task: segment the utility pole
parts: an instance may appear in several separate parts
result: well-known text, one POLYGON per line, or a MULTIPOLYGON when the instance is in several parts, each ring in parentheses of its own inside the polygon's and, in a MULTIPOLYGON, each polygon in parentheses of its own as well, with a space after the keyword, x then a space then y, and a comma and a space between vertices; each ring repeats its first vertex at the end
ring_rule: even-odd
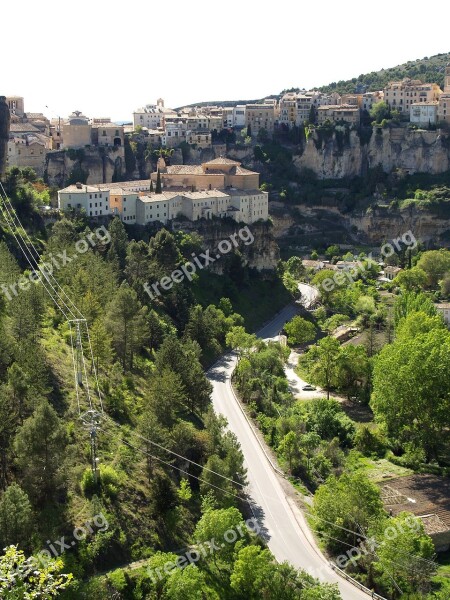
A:
POLYGON ((95 485, 98 481, 98 465, 99 459, 97 455, 97 441, 102 415, 94 406, 92 402, 84 353, 82 332, 84 327, 88 336, 86 319, 74 319, 69 321, 71 328, 71 337, 74 368, 76 394, 80 413, 80 418, 85 428, 89 430, 91 453, 91 467, 95 485), (90 406, 88 410, 82 413, 80 405, 86 405, 90 406), (75 344, 73 343, 72 326, 75 328, 75 344), (79 401, 84 398, 84 402, 79 401))

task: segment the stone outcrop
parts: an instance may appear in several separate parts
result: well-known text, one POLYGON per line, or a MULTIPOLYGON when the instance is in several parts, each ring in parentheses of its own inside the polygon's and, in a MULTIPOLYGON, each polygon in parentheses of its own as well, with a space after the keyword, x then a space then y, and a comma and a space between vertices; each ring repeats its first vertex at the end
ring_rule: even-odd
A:
POLYGON ((49 185, 61 188, 65 187, 68 183, 74 183, 79 180, 88 184, 105 183, 123 180, 125 171, 123 148, 113 147, 109 148, 101 147, 92 147, 76 150, 69 149, 48 152, 45 173, 45 178, 49 185))
POLYGON ((450 169, 450 134, 441 130, 433 131, 417 130, 401 127, 396 128, 374 129, 371 136, 360 137, 357 131, 351 131, 348 136, 334 133, 327 139, 323 139, 323 135, 316 131, 310 135, 300 155, 294 157, 294 163, 298 170, 306 168, 312 170, 319 179, 335 179, 365 175, 369 169, 380 165, 387 174, 397 168, 411 173, 422 172, 437 174, 450 169))
POLYGON ((436 213, 411 205, 402 208, 386 206, 372 206, 366 210, 355 210, 350 213, 342 213, 337 206, 310 205, 302 204, 281 207, 282 203, 277 201, 275 212, 269 204, 273 226, 272 233, 275 239, 281 244, 287 240, 292 244, 302 245, 302 235, 298 235, 298 230, 305 234, 315 234, 331 243, 329 234, 334 231, 342 231, 338 239, 333 239, 333 242, 342 243, 344 236, 355 243, 381 245, 387 241, 400 237, 407 231, 413 232, 414 236, 426 246, 450 246, 450 215, 436 213))
MULTIPOLYGON (((254 241, 246 245, 244 241, 248 239, 245 233, 243 242, 237 235, 236 240, 239 244, 238 249, 242 257, 242 264, 261 271, 273 271, 276 267, 280 257, 279 248, 272 233, 272 227, 270 223, 257 222, 248 226, 254 241)), ((195 222, 189 221, 175 221, 172 226, 174 230, 179 229, 198 232, 204 240, 204 248, 211 251, 211 256, 215 257, 219 243, 223 240, 229 240, 231 235, 237 232, 246 225, 235 223, 230 220, 216 220, 195 222)), ((231 252, 223 254, 222 258, 217 260, 208 267, 211 271, 219 274, 223 273, 227 258, 231 256, 231 252)))
POLYGON ((6 168, 7 152, 7 147, 9 138, 10 126, 10 113, 9 108, 6 102, 6 96, 0 96, 0 180, 2 179, 6 168))

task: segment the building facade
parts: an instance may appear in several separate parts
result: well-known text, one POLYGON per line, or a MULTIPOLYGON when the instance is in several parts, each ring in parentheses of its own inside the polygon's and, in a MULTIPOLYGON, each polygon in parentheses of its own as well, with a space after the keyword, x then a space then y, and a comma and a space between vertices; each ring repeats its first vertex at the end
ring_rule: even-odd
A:
POLYGON ((434 101, 432 102, 414 103, 410 105, 410 122, 416 125, 426 127, 430 125, 435 125, 438 120, 438 110, 439 102, 434 101))
POLYGON ((275 119, 275 109, 273 104, 246 104, 246 127, 250 126, 252 135, 256 136, 261 129, 265 129, 270 135, 274 131, 275 119))
POLYGON ((98 217, 105 216, 110 214, 109 199, 110 192, 106 189, 102 189, 98 186, 90 186, 78 183, 62 190, 58 191, 58 208, 63 211, 66 210, 84 210, 89 217, 98 217))
POLYGON ((438 85, 434 83, 423 83, 419 80, 404 79, 403 81, 391 82, 384 88, 384 100, 392 110, 397 110, 402 113, 410 114, 410 108, 412 104, 439 101, 442 91, 438 85))

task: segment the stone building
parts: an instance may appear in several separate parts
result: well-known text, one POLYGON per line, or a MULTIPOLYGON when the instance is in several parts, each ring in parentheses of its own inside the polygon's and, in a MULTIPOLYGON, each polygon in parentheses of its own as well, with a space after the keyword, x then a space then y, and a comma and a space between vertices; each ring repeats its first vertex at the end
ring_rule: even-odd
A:
POLYGON ((350 105, 332 105, 326 106, 319 106, 317 110, 317 119, 318 125, 323 125, 327 120, 333 123, 344 122, 350 125, 358 126, 360 122, 360 109, 358 106, 350 105))
POLYGON ((68 118, 67 122, 62 125, 62 130, 63 148, 81 148, 91 144, 91 130, 92 128, 88 118, 79 111, 74 111, 68 118))
POLYGON ((436 83, 424 83, 420 80, 412 80, 407 78, 401 81, 391 82, 384 88, 384 101, 388 104, 390 108, 409 115, 411 104, 416 103, 439 101, 442 91, 436 83))
MULTIPOLYGON (((168 189, 175 187, 183 189, 192 188, 195 190, 224 189, 230 187, 241 189, 252 189, 259 188, 259 173, 248 170, 242 167, 240 163, 223 157, 219 157, 211 161, 198 165, 184 165, 166 166, 162 162, 160 172, 163 188, 168 189)), ((157 173, 152 173, 151 178, 156 185, 157 173)))
POLYGON ((445 76, 444 90, 443 94, 439 97, 438 114, 437 118, 439 123, 450 125, 450 63, 448 63, 446 67, 445 76))

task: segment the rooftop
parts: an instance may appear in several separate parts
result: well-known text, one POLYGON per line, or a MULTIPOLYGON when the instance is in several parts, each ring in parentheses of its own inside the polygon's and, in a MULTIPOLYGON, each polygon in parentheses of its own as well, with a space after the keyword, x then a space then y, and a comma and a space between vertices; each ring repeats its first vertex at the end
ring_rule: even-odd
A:
POLYGON ((82 184, 78 185, 76 183, 58 191, 64 193, 95 193, 104 191, 108 191, 109 188, 103 189, 98 185, 95 186, 82 184))
POLYGON ((22 133, 31 132, 39 133, 39 129, 34 126, 33 124, 27 123, 11 123, 10 128, 10 132, 13 133, 17 133, 24 132, 22 133))
POLYGON ((225 157, 220 156, 220 157, 214 159, 202 164, 209 166, 210 165, 239 165, 239 167, 241 163, 225 157))
POLYGON ((380 484, 381 497, 385 508, 395 516, 404 511, 408 511, 419 517, 423 518, 426 533, 437 533, 436 526, 440 527, 439 531, 450 531, 450 479, 427 474, 415 474, 410 476, 392 479, 387 482, 380 484), (430 531, 426 528, 430 526, 430 531))

